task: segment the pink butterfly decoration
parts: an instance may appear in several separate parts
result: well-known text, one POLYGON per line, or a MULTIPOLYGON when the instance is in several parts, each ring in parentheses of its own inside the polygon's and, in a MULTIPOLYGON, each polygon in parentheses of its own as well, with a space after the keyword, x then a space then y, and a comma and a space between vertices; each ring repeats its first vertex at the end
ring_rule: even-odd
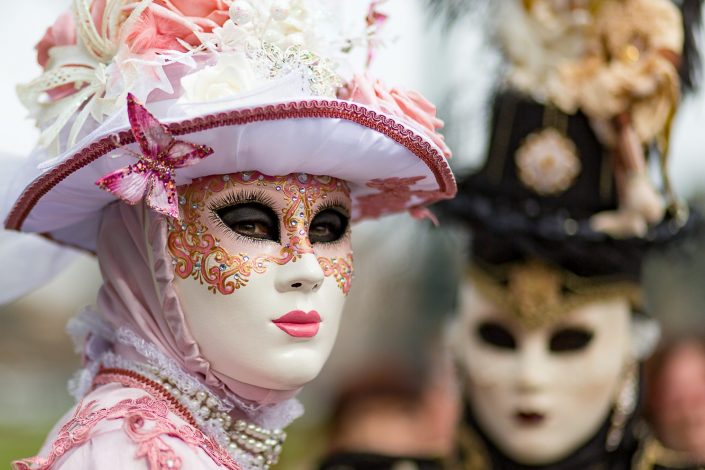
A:
POLYGON ((141 149, 142 154, 135 154, 140 161, 134 164, 111 173, 99 179, 96 183, 99 187, 117 196, 132 206, 146 197, 146 202, 149 207, 157 212, 176 219, 179 218, 178 200, 173 170, 196 164, 214 152, 210 147, 177 140, 171 134, 168 129, 153 116, 146 109, 132 94, 128 94, 127 99, 128 116, 133 134, 141 149))

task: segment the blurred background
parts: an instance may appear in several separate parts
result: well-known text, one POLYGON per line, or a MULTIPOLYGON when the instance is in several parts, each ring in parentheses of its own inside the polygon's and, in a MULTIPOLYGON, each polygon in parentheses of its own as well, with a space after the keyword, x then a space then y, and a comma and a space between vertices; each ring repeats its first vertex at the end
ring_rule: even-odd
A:
MULTIPOLYGON (((350 405, 371 397, 407 397, 409 404, 403 412, 429 413, 438 448, 442 448, 454 413, 452 407, 428 409, 425 404, 452 403, 452 391, 446 387, 449 374, 438 343, 443 318, 452 310, 455 261, 462 260, 463 240, 406 217, 396 217, 388 220, 361 224, 355 231, 356 278, 333 356, 317 381, 300 394, 308 413, 292 427, 281 468, 311 468, 329 446, 338 445, 328 439, 334 430, 337 439, 345 435, 345 413, 365 414, 350 405)), ((0 309, 0 464, 35 454, 53 423, 73 404, 65 384, 80 363, 64 330, 67 320, 84 306, 93 303, 101 281, 96 262, 89 255, 77 254, 66 260, 66 270, 42 288, 0 309)), ((453 164, 461 174, 478 163, 485 149, 486 104, 499 62, 484 38, 482 12, 468 16, 451 28, 439 21, 432 21, 422 0, 388 0, 381 9, 389 14, 385 46, 379 52, 372 71, 386 81, 419 90, 439 106, 439 113, 447 122, 447 137, 455 153, 453 164)), ((28 155, 38 135, 14 93, 15 84, 31 80, 39 74, 33 47, 59 13, 68 8, 69 0, 35 0, 31 2, 4 2, 0 23, 0 39, 6 64, 0 77, 0 156, 10 159, 28 155)), ((675 344, 687 332, 696 345, 704 328, 705 284, 705 241, 695 239, 651 261, 646 278, 653 313, 663 320, 666 339, 675 344)), ((689 97, 681 107, 675 127, 670 170, 678 192, 688 200, 702 200, 705 178, 705 97, 701 94, 689 97)), ((705 356, 696 346, 688 357, 698 357, 686 377, 697 377, 705 384, 705 356)), ((670 355, 665 348, 654 373, 675 374, 667 366, 670 355)), ((0 252, 11 243, 12 234, 0 234, 0 252)), ((705 385, 694 392, 705 411, 705 385)), ((428 434, 412 437, 429 442, 428 434)), ((409 443, 399 442, 399 450, 409 443)))

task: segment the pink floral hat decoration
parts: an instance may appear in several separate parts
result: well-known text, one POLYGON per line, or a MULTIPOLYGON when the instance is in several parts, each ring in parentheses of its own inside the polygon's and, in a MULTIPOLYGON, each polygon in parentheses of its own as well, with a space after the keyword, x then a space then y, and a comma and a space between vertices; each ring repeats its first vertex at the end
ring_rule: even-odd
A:
POLYGON ((73 0, 72 9, 59 17, 37 46, 39 63, 45 70, 39 78, 17 89, 41 130, 40 140, 23 175, 17 178, 5 224, 8 229, 44 234, 59 242, 94 251, 100 210, 118 198, 133 204, 144 199, 151 208, 170 217, 179 218, 176 187, 208 175, 255 171, 271 175, 302 173, 332 176, 350 183, 355 221, 407 210, 419 215, 427 204, 454 196, 457 187, 447 161, 450 153, 437 129, 442 126, 433 106, 418 93, 389 88, 360 71, 371 56, 368 50, 385 16, 375 10, 375 1, 359 29, 341 26, 342 15, 328 14, 329 6, 341 8, 334 0, 73 0), (355 66, 358 49, 363 49, 362 67, 355 66))

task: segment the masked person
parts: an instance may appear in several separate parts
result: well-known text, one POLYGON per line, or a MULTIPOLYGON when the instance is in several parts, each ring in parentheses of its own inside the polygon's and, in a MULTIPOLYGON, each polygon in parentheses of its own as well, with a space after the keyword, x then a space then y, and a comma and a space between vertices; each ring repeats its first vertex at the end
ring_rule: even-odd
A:
MULTIPOLYGON (((459 196, 441 210, 465 225, 472 238, 466 276, 462 279, 457 317, 449 337, 464 387, 465 415, 459 427, 457 447, 449 461, 450 468, 481 469, 603 469, 686 468, 693 463, 659 444, 641 423, 639 405, 641 399, 640 364, 654 346, 657 329, 643 306, 640 283, 643 258, 649 250, 677 241, 694 226, 695 220, 682 205, 673 202, 667 180, 663 197, 645 173, 645 149, 656 140, 665 156, 668 128, 682 87, 676 71, 687 55, 683 46, 694 16, 683 22, 676 4, 660 0, 561 1, 557 0, 514 1, 492 2, 493 20, 490 26, 507 63, 494 98, 487 157, 479 170, 464 180, 459 196)), ((461 2, 437 2, 455 8, 461 2)), ((690 7, 700 2, 680 2, 690 7)))
POLYGON ((55 427, 38 456, 14 463, 16 469, 146 468, 150 469, 267 468, 277 461, 285 436, 281 429, 301 413, 295 393, 319 373, 334 343, 353 272, 350 222, 408 210, 418 215, 428 203, 454 195, 455 185, 433 106, 416 93, 390 89, 360 74, 341 75, 359 38, 347 38, 320 1, 170 1, 76 0, 39 43, 39 59, 45 74, 21 89, 22 98, 34 109, 42 129, 41 142, 24 174, 17 175, 15 193, 6 228, 43 234, 55 241, 96 253, 104 281, 95 307, 85 311, 69 325, 86 363, 71 387, 78 403, 55 427))
MULTIPOLYGON (((579 269, 580 264, 558 264, 555 258, 539 258, 535 252, 521 253, 511 244, 488 240, 486 233, 477 235, 473 247, 474 258, 461 288, 459 312, 452 331, 452 347, 459 365, 459 373, 465 389, 465 414, 458 431, 457 449, 450 468, 546 469, 604 468, 608 469, 685 468, 694 463, 684 455, 666 449, 652 437, 640 417, 641 385, 641 362, 651 350, 658 336, 658 328, 642 312, 638 283, 631 273, 620 271, 597 273, 579 269)), ((595 247, 586 255, 594 260, 605 254, 595 247)))
MULTIPOLYGON (((444 212, 471 231, 471 247, 465 276, 461 280, 457 317, 450 330, 450 344, 459 367, 459 377, 464 387, 465 413, 458 430, 456 451, 449 461, 450 468, 481 469, 648 469, 689 468, 693 463, 684 455, 671 451, 652 438, 640 415, 641 391, 641 365, 658 341, 659 327, 647 314, 640 284, 643 260, 649 251, 674 243, 697 226, 699 217, 693 212, 683 219, 671 216, 649 229, 645 237, 615 238, 593 228, 593 214, 616 208, 616 198, 611 205, 600 201, 603 185, 600 160, 584 158, 572 181, 549 197, 535 188, 552 180, 551 167, 535 173, 537 184, 533 189, 524 185, 514 159, 503 159, 504 154, 491 152, 481 170, 462 181, 458 197, 443 204, 444 212)), ((493 128, 497 134, 507 129, 493 128)))

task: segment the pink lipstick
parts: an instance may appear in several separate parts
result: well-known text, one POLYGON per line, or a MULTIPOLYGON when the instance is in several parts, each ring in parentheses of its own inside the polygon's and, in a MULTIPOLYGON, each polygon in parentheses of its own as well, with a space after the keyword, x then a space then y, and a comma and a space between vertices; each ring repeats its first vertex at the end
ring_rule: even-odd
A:
POLYGON ((309 338, 314 337, 318 333, 321 320, 320 315, 314 310, 307 313, 299 310, 289 312, 273 321, 276 326, 289 335, 296 338, 309 338))

